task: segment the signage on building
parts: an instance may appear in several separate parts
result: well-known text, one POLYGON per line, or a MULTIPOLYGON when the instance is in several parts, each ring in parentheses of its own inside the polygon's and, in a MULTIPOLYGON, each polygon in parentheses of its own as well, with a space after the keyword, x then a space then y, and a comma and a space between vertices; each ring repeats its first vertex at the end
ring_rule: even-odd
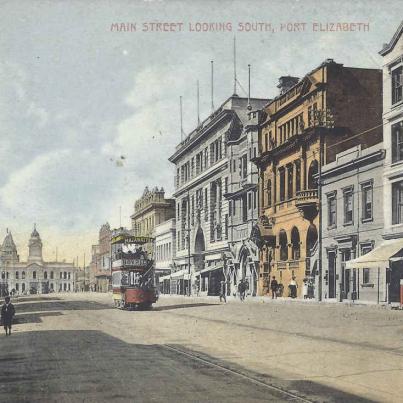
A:
POLYGON ((148 243, 153 241, 153 238, 149 237, 141 236, 135 236, 120 235, 113 237, 111 240, 112 243, 116 243, 135 244, 143 244, 148 243))

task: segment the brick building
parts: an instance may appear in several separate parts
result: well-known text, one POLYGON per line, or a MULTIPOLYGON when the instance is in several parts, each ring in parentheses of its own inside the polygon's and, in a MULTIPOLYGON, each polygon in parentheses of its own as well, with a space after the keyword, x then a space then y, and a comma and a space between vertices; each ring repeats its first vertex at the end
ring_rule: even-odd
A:
POLYGON ((382 141, 381 117, 382 111, 382 78, 380 70, 346 67, 329 59, 299 80, 293 76, 281 77, 279 85, 280 94, 264 108, 265 117, 260 125, 259 142, 261 153, 256 162, 260 171, 259 183, 260 203, 260 225, 263 244, 261 252, 260 281, 260 292, 264 294, 268 291, 269 277, 274 275, 284 288, 284 295, 288 295, 288 286, 292 278, 296 280, 300 297, 304 278, 316 284, 316 289, 321 287, 320 275, 321 265, 319 260, 320 238, 319 203, 318 178, 323 164, 334 161, 338 153, 359 144, 363 150, 382 141))

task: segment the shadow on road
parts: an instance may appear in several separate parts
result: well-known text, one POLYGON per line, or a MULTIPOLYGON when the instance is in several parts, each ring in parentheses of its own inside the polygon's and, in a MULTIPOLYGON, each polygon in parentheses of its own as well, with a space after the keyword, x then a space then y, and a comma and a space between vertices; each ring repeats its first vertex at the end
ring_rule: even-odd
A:
POLYGON ((18 315, 15 316, 13 322, 15 324, 40 323, 42 322, 42 317, 49 317, 60 316, 63 314, 60 312, 44 312, 42 313, 30 313, 26 314, 18 315))
POLYGON ((161 311, 178 309, 187 308, 201 307, 210 306, 217 306, 220 304, 204 303, 193 303, 189 304, 181 304, 162 306, 153 306, 151 310, 154 311, 161 311))
POLYGON ((27 302, 44 301, 53 301, 60 300, 62 299, 58 297, 44 296, 33 296, 31 297, 12 297, 13 303, 23 303, 27 302))
POLYGON ((0 374, 0 382, 3 396, 11 396, 13 401, 40 402, 71 402, 75 401, 114 402, 130 402, 134 401, 151 402, 251 402, 272 401, 281 402, 290 401, 290 396, 281 391, 294 390, 293 393, 310 400, 325 402, 371 402, 357 396, 345 393, 313 382, 296 381, 286 381, 245 370, 240 366, 189 350, 180 345, 146 345, 128 344, 119 339, 99 331, 72 331, 17 332, 10 337, 3 336, 1 341, 0 360, 2 367, 0 374), (277 390, 258 383, 252 379, 281 388, 277 390), (172 350, 172 347, 181 351, 172 350))
POLYGON ((60 311, 67 310, 65 311, 74 310, 98 310, 113 309, 112 304, 103 304, 98 302, 90 301, 69 301, 57 299, 53 300, 51 299, 45 301, 41 299, 34 299, 31 301, 23 301, 13 302, 15 306, 16 313, 33 312, 60 311))

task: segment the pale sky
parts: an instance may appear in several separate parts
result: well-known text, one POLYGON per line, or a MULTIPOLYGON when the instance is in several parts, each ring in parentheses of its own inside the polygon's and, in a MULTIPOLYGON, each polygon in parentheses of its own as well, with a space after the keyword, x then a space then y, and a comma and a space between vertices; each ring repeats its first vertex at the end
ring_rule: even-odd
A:
POLYGON ((107 221, 114 227, 119 226, 119 206, 122 206, 122 225, 129 226, 134 202, 142 193, 145 186, 164 186, 169 197, 173 190, 174 167, 167 160, 180 138, 179 95, 183 95, 185 132, 190 132, 197 122, 196 103, 196 81, 200 80, 200 99, 201 119, 206 118, 210 111, 210 59, 215 63, 215 105, 222 103, 233 92, 233 37, 237 39, 237 75, 243 87, 247 89, 247 64, 252 66, 251 92, 254 97, 271 98, 277 95, 277 81, 281 75, 303 76, 327 58, 354 67, 381 68, 382 59, 377 52, 390 40, 402 19, 400 1, 235 1, 39 1, 1 1, 0 70, 0 235, 2 240, 7 228, 11 230, 22 257, 26 256, 28 239, 35 222, 42 238, 46 259, 54 258, 57 246, 59 258, 70 260, 79 255, 81 265, 85 251, 88 264, 91 244, 96 244, 100 225, 107 221), (369 32, 312 32, 312 22, 361 22, 370 24, 369 32), (183 22, 183 32, 140 32, 144 22, 183 22), (232 22, 232 32, 190 32, 189 22, 194 28, 197 22, 232 22), (270 22, 276 32, 245 33, 235 31, 239 22, 270 22), (138 32, 111 32, 111 24, 120 22, 136 23, 138 32), (280 32, 281 23, 306 23, 304 32, 280 32))

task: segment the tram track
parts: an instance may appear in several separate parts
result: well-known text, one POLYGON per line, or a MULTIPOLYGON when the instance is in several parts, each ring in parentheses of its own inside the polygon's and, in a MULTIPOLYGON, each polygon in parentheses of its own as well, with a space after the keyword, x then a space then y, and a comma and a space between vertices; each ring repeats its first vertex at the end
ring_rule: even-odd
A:
POLYGON ((180 349, 171 345, 165 345, 160 345, 160 347, 176 353, 187 357, 193 360, 218 369, 246 380, 262 387, 278 393, 284 396, 286 396, 288 401, 302 402, 307 403, 315 403, 315 400, 310 400, 305 397, 297 395, 298 394, 286 390, 280 387, 269 384, 260 380, 255 377, 248 375, 234 369, 228 367, 224 365, 216 363, 206 358, 196 354, 186 351, 180 349))

